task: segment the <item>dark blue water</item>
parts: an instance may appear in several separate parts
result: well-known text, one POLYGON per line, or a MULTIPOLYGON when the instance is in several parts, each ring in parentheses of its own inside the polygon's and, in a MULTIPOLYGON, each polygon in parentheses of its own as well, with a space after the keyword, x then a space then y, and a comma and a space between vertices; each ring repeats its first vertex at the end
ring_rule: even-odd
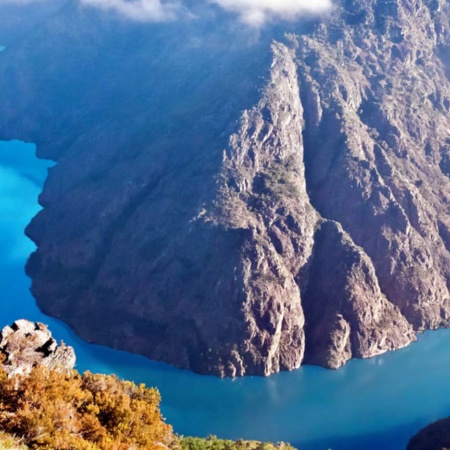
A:
POLYGON ((306 367, 293 373, 285 373, 267 378, 250 378, 234 380, 221 380, 174 369, 163 364, 152 363, 144 358, 84 343, 60 322, 43 315, 38 309, 28 290, 30 283, 24 273, 24 262, 34 246, 22 232, 28 222, 39 210, 37 198, 47 174, 48 163, 35 159, 34 146, 18 142, 0 143, 0 298, 2 302, 0 327, 20 318, 41 321, 49 325, 55 336, 74 346, 78 357, 77 369, 109 373, 158 387, 163 395, 163 414, 179 434, 204 436, 213 434, 226 438, 246 438, 277 441, 290 441, 304 449, 364 449, 391 450, 404 448, 410 436, 427 423, 450 414, 450 331, 427 333, 409 348, 365 361, 353 361, 344 368, 335 372, 313 367, 306 367))

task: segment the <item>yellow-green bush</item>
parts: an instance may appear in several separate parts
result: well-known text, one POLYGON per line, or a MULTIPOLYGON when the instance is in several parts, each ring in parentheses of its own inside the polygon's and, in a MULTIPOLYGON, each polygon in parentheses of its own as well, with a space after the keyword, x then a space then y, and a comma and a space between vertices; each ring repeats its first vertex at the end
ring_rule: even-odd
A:
POLYGON ((0 450, 29 450, 26 446, 21 444, 21 440, 17 438, 2 432, 0 432, 0 450))
POLYGON ((158 390, 120 380, 114 375, 109 376, 89 373, 82 375, 75 371, 65 372, 56 371, 43 367, 35 367, 29 376, 8 378, 2 367, 0 354, 0 450, 295 450, 287 444, 265 444, 254 441, 240 441, 222 440, 212 437, 206 439, 196 438, 179 438, 174 435, 172 427, 164 422, 159 409, 160 395, 158 390))
POLYGON ((49 370, 43 367, 36 367, 28 377, 14 377, 10 379, 0 369, 0 429, 9 434, 20 437, 22 442, 32 449, 72 450, 151 450, 163 446, 179 448, 178 441, 173 434, 172 428, 163 421, 159 408, 160 396, 157 390, 119 380, 116 376, 96 375, 88 373, 82 376, 75 371, 65 373, 49 370))

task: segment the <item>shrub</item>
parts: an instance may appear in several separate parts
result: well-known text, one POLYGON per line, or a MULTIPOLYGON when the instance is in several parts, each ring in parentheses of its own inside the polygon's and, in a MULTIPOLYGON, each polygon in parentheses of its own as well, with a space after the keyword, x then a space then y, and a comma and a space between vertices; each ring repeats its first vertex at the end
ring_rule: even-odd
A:
POLYGON ((241 439, 236 441, 219 439, 214 436, 209 436, 208 438, 184 437, 180 439, 182 450, 296 450, 291 446, 284 443, 273 444, 271 443, 264 443, 256 441, 246 441, 241 439))
POLYGON ((75 371, 68 373, 53 371, 43 367, 36 367, 28 377, 9 377, 0 369, 0 428, 7 433, 21 437, 23 443, 34 449, 71 450, 149 450, 159 448, 163 445, 178 449, 178 440, 173 436, 172 428, 163 421, 159 408, 160 396, 157 390, 129 382, 119 380, 116 376, 95 375, 88 372, 82 376, 75 371))

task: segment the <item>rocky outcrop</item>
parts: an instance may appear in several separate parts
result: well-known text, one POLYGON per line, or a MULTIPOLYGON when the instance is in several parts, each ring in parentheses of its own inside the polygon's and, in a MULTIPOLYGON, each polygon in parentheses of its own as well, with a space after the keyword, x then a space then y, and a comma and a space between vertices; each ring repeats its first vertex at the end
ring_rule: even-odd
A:
POLYGON ((138 353, 182 367, 222 376, 261 375, 298 368, 303 362, 337 369, 353 357, 365 358, 408 345, 418 331, 450 326, 450 160, 449 5, 441 0, 340 0, 331 15, 316 23, 285 25, 290 33, 280 37, 279 28, 264 30, 255 44, 246 33, 210 17, 174 28, 170 24, 138 26, 70 4, 39 33, 40 38, 23 39, 0 63, 0 82, 8 87, 0 92, 0 136, 38 142, 38 155, 59 161, 51 170, 40 199, 43 208, 26 231, 39 247, 27 264, 34 294, 43 311, 66 320, 83 338, 138 353), (81 67, 92 67, 88 76, 81 67), (40 70, 48 62, 45 77, 40 70))
POLYGON ((75 367, 76 358, 73 348, 68 346, 61 342, 59 345, 45 325, 41 323, 34 323, 27 320, 17 320, 10 326, 4 327, 0 335, 0 350, 5 358, 2 365, 8 376, 21 375, 29 374, 34 367, 41 365, 49 368, 53 370, 71 370, 75 367))
POLYGON ((428 426, 412 437, 407 447, 407 450, 446 450, 450 449, 450 418, 440 420, 428 426))

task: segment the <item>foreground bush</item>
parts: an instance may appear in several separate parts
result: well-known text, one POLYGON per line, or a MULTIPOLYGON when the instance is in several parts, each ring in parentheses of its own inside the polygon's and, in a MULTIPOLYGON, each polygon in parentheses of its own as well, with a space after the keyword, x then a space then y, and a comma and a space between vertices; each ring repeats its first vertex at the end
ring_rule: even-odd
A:
POLYGON ((284 444, 265 444, 254 441, 238 441, 222 440, 212 437, 206 439, 196 438, 177 438, 174 434, 171 426, 164 422, 159 408, 160 395, 157 390, 118 379, 115 375, 108 376, 89 373, 82 375, 75 371, 55 371, 42 366, 35 367, 28 376, 16 376, 8 378, 0 362, 0 450, 295 450, 291 446, 284 444))
POLYGON ((25 446, 21 444, 21 440, 10 435, 5 434, 7 433, 0 432, 0 450, 28 450, 28 447, 25 446))
POLYGON ((87 373, 82 376, 75 371, 64 373, 37 366, 28 377, 18 377, 8 378, 4 371, 0 368, 0 429, 9 434, 20 438, 21 443, 33 449, 70 450, 154 450, 166 447, 178 448, 179 444, 173 433, 172 428, 163 421, 159 408, 160 396, 157 390, 123 381, 114 376, 98 375, 87 373))

